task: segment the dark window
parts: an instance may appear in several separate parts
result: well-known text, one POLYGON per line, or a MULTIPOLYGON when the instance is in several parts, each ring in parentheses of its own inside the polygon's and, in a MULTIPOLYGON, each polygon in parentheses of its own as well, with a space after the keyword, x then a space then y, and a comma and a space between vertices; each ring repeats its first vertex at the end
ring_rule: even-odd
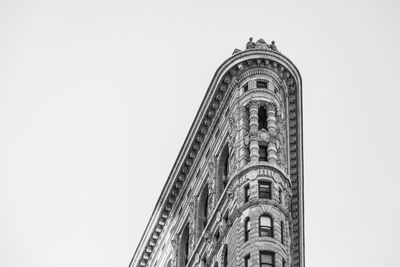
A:
POLYGON ((273 223, 272 218, 268 215, 261 215, 259 219, 259 236, 264 237, 273 237, 273 223))
POLYGON ((246 84, 243 86, 244 92, 244 93, 248 91, 248 84, 246 84))
POLYGON ((286 267, 286 263, 285 259, 282 259, 282 267, 286 267))
POLYGON ((267 147, 262 145, 259 148, 259 161, 267 161, 267 147))
POLYGON ((250 187, 248 183, 244 188, 244 201, 246 204, 249 200, 250 194, 249 196, 250 191, 249 193, 250 187))
POLYGON ((216 243, 218 241, 220 237, 220 233, 219 230, 217 230, 214 235, 215 241, 216 243))
POLYGON ((215 262, 214 267, 218 267, 218 262, 215 262))
POLYGON ((200 195, 199 198, 197 210, 198 218, 197 216, 196 228, 199 233, 202 233, 208 221, 208 207, 209 209, 208 203, 209 197, 208 192, 209 194, 209 188, 207 183, 202 190, 200 195))
POLYGON ((244 236, 245 242, 248 241, 249 237, 250 229, 250 219, 251 218, 247 217, 244 222, 245 229, 243 230, 245 231, 244 236))
POLYGON ((267 129, 267 114, 266 109, 262 106, 261 106, 258 111, 258 118, 259 130, 264 129, 262 128, 267 129))
POLYGON ((268 82, 266 81, 257 81, 257 88, 263 88, 268 89, 268 82))
POLYGON ((225 187, 226 187, 228 181, 229 169, 229 149, 228 144, 225 144, 225 145, 219 157, 218 164, 218 176, 217 187, 217 191, 220 197, 220 195, 225 187))
POLYGON ((228 266, 228 248, 226 244, 224 247, 224 261, 223 266, 226 267, 228 266))
POLYGON ((184 229, 181 235, 179 247, 179 253, 178 266, 180 267, 185 267, 188 261, 189 249, 189 224, 187 224, 184 229))
MULTIPOLYGON (((208 218, 208 192, 206 192, 205 197, 203 208, 204 221, 203 222, 203 230, 207 224, 208 218)), ((208 185, 206 190, 208 191, 208 185)))
POLYGON ((274 253, 266 251, 260 251, 260 267, 273 267, 275 266, 274 261, 275 261, 274 257, 274 253))
POLYGON ((246 267, 249 267, 250 265, 250 254, 246 255, 244 258, 244 264, 245 262, 244 266, 246 267))
POLYGON ((280 224, 281 228, 281 242, 283 245, 284 241, 284 223, 285 222, 281 221, 281 226, 280 224))
POLYGON ((280 205, 282 202, 282 190, 280 187, 278 192, 279 194, 278 201, 280 205))
POLYGON ((224 181, 226 181, 229 173, 229 152, 225 159, 224 166, 224 170, 223 175, 224 181))
POLYGON ((262 199, 271 199, 271 182, 265 181, 259 181, 259 198, 262 199))

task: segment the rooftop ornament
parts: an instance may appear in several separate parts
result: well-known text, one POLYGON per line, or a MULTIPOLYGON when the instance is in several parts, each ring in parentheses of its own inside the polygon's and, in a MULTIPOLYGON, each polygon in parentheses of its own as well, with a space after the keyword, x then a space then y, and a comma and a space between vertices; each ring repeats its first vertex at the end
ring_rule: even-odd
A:
MULTIPOLYGON (((272 41, 271 44, 267 44, 264 39, 260 38, 258 41, 254 42, 252 37, 250 37, 249 40, 246 45, 246 49, 244 50, 255 49, 259 49, 272 50, 278 52, 279 52, 275 43, 275 41, 272 41)), ((235 49, 233 53, 234 54, 241 52, 241 50, 237 49, 235 49)))

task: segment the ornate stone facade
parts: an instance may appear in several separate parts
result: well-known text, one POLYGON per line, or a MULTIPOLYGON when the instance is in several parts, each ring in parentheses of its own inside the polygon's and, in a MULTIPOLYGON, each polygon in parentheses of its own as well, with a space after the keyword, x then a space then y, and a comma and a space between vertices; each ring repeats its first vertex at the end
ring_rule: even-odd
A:
POLYGON ((275 42, 267 44, 262 38, 255 43, 250 39, 244 51, 236 49, 231 57, 222 64, 216 72, 176 162, 158 201, 154 211, 131 261, 130 267, 159 266, 179 267, 190 266, 261 266, 261 261, 278 266, 304 267, 303 165, 302 154, 302 87, 300 74, 292 62, 278 51, 275 42))

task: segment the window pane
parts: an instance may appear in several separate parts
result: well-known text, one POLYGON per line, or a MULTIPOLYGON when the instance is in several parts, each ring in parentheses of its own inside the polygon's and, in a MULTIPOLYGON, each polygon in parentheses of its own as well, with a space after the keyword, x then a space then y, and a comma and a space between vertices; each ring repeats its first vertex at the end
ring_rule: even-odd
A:
POLYGON ((262 216, 260 219, 260 224, 263 226, 267 226, 271 227, 271 218, 267 216, 262 216))

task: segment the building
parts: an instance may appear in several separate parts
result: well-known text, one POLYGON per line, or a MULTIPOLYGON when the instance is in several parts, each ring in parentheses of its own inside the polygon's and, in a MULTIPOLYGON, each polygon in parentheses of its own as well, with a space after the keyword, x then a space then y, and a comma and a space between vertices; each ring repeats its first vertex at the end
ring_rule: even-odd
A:
POLYGON ((262 38, 254 43, 251 37, 244 51, 236 50, 216 71, 187 137, 164 187, 148 224, 131 261, 130 267, 154 266, 171 267, 198 266, 251 266, 304 267, 303 163, 302 148, 302 112, 301 77, 293 63, 278 51, 274 42, 267 44, 262 38))

